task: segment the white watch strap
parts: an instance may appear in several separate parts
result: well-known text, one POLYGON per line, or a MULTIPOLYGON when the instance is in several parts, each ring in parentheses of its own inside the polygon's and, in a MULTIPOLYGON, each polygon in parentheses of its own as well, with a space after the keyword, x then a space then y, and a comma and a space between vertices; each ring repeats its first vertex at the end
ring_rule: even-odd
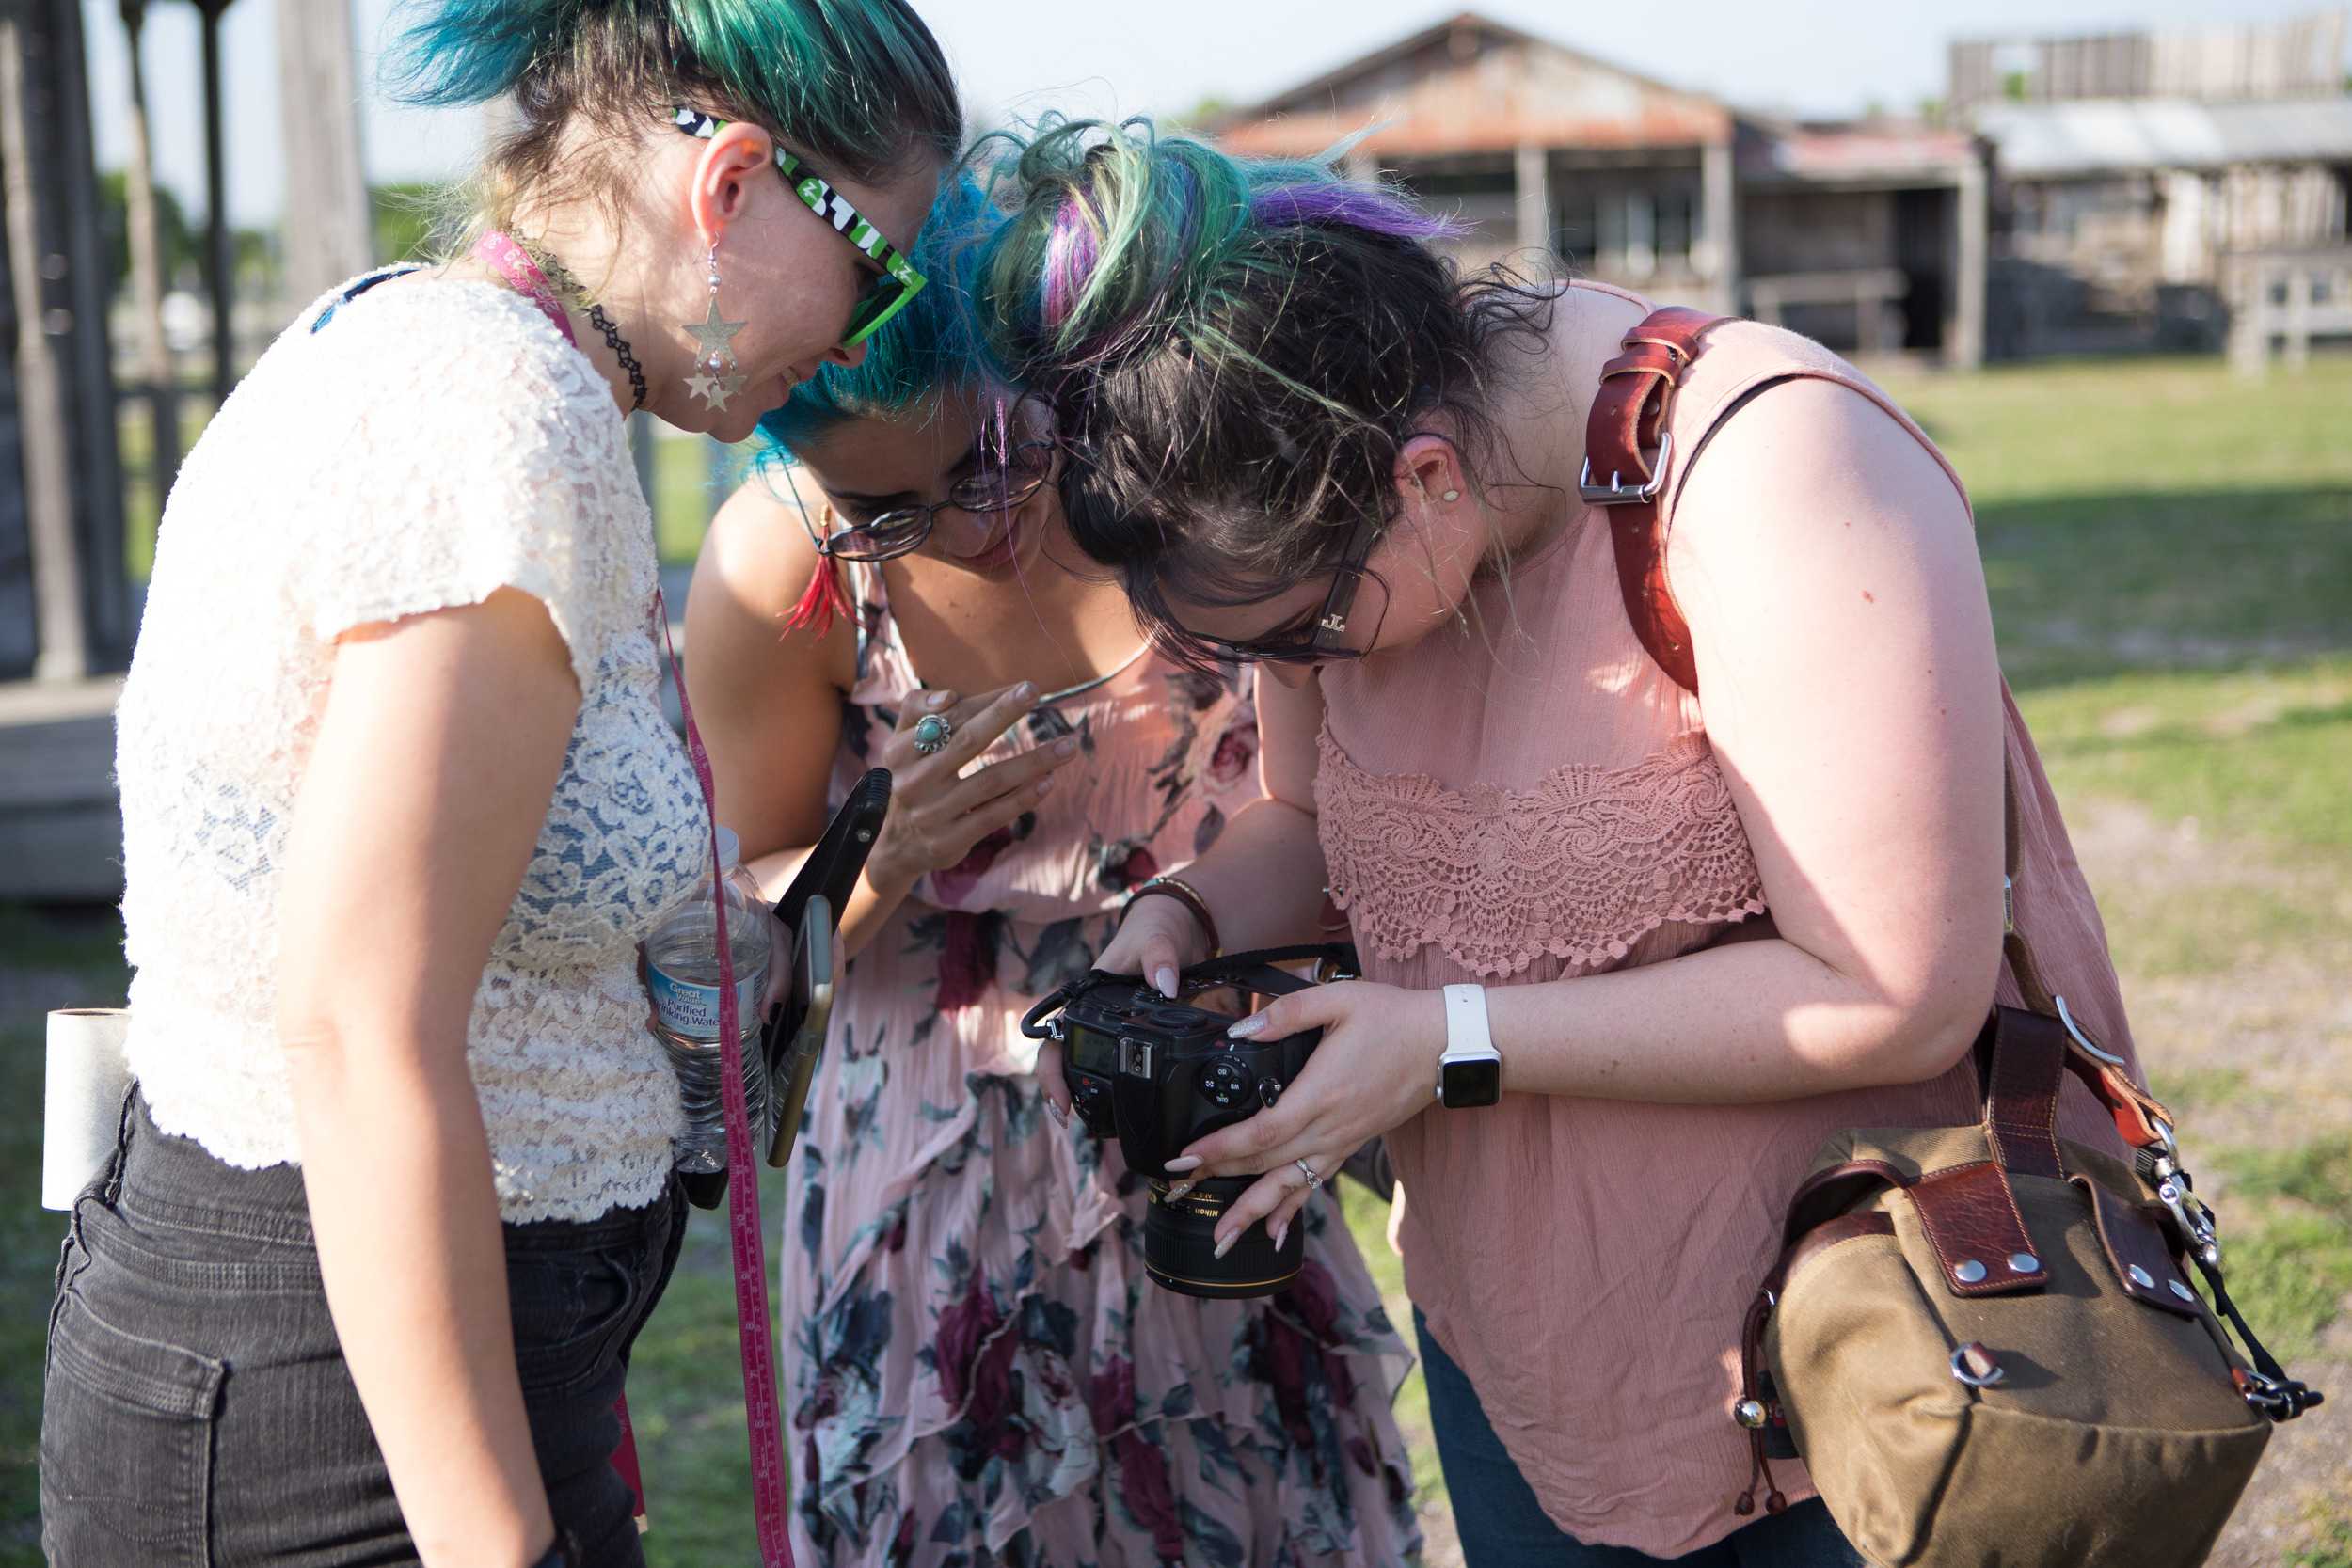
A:
POLYGON ((1449 984, 1442 990, 1446 1007, 1447 1043, 1442 1060, 1461 1056, 1482 1056, 1494 1053, 1484 986, 1473 984, 1449 984))

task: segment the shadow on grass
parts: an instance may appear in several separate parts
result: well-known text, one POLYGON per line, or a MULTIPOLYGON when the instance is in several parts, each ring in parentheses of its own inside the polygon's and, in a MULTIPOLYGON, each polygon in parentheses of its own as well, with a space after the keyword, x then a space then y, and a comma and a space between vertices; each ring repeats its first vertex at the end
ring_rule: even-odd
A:
POLYGON ((2176 669, 2217 670, 2352 648, 2352 486, 2140 493, 2120 492, 1987 504, 1979 511, 1979 536, 2005 668, 2020 691, 2133 672, 2176 669))

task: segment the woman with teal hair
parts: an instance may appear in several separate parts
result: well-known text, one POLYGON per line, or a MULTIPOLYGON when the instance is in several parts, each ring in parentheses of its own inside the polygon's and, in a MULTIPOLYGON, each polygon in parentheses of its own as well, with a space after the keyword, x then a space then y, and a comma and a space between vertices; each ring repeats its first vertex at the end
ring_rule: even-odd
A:
POLYGON ((1041 1097, 1020 1019, 1039 995, 1081 974, 1136 891, 1159 889, 1260 791, 1249 686, 1232 666, 1180 669, 1145 645, 1116 586, 1081 575, 1051 484, 1050 430, 980 367, 962 279, 971 252, 944 241, 989 217, 968 183, 948 194, 915 255, 932 283, 856 367, 831 366, 762 422, 774 459, 720 512, 698 568, 688 614, 692 701, 711 747, 722 810, 764 884, 780 887, 848 785, 875 764, 893 771, 894 807, 844 917, 848 966, 787 1192, 781 1290, 787 1414, 797 1433, 795 1548, 823 1565, 1396 1564, 1417 1544, 1406 1461, 1387 1404, 1406 1360, 1334 1204, 1303 1213, 1305 1262, 1290 1290, 1252 1300, 1199 1300, 1149 1282, 1141 1257, 1146 1185, 1041 1097))
POLYGON ((43 1545, 52 1563, 641 1564, 630 1489, 612 1464, 628 1352, 677 1256, 679 1086, 646 1022, 636 952, 657 917, 712 876, 713 838, 694 775, 660 706, 651 524, 625 437, 631 409, 732 440, 825 364, 848 365, 924 282, 906 257, 961 132, 955 88, 935 40, 903 0, 430 0, 407 38, 405 91, 424 103, 513 103, 516 122, 485 153, 464 241, 447 263, 370 273, 304 309, 215 415, 167 499, 147 612, 119 715, 135 1094, 113 1159, 74 1206, 52 1315, 40 1450, 43 1545))

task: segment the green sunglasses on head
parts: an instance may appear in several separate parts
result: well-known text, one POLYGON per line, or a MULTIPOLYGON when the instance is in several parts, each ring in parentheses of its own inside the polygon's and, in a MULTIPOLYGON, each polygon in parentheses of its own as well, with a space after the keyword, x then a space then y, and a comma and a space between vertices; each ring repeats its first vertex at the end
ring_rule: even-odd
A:
MULTIPOLYGON (((853 308, 841 346, 852 348, 869 338, 921 291, 928 280, 847 199, 779 143, 774 143, 774 163, 798 198, 860 252, 882 268, 853 308)), ((691 108, 680 107, 674 110, 674 123, 681 132, 707 140, 729 121, 691 108)))

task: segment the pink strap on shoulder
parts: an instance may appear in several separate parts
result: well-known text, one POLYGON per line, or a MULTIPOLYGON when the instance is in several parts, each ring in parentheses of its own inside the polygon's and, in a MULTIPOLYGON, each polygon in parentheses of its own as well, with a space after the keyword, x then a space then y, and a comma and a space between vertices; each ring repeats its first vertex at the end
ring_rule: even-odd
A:
POLYGON ((558 301, 543 271, 510 235, 497 230, 483 234, 472 246, 471 257, 495 270, 507 284, 529 299, 574 347, 579 346, 567 314, 558 301))

